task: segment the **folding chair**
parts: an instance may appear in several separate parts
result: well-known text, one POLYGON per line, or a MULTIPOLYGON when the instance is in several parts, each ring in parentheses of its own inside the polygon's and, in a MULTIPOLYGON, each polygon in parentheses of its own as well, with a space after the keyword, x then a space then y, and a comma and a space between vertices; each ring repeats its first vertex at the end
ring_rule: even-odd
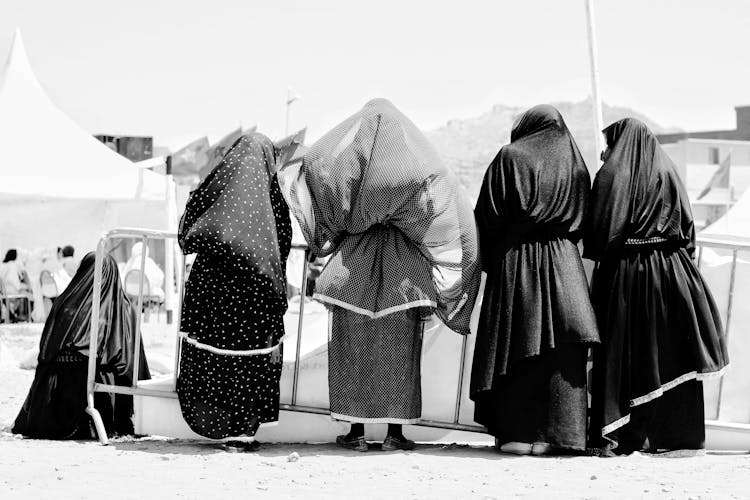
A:
POLYGON ((136 305, 140 288, 140 282, 143 278, 143 305, 145 316, 144 320, 148 321, 151 307, 156 304, 158 308, 159 297, 152 295, 150 282, 145 274, 139 269, 131 269, 126 275, 124 281, 124 289, 126 294, 136 305))
POLYGON ((18 301, 25 305, 26 318, 26 322, 31 322, 31 300, 26 294, 8 294, 5 287, 5 285, 0 279, 0 308, 2 311, 3 321, 6 323, 10 323, 10 311, 11 303, 18 301))

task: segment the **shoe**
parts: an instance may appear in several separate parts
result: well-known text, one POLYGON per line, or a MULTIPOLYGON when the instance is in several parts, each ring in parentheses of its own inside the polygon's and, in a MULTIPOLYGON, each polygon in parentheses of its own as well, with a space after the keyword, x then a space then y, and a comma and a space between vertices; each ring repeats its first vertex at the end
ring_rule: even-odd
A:
POLYGON ((231 453, 242 453, 253 452, 259 449, 260 445, 258 441, 252 440, 254 441, 228 441, 223 443, 222 447, 226 452, 231 453))
POLYGON ((532 444, 528 443, 514 442, 509 442, 502 444, 499 448, 500 452, 518 455, 531 455, 532 451, 532 444))
POLYGON ((415 449, 415 442, 407 439, 404 436, 398 437, 387 435, 382 445, 382 451, 390 451, 403 450, 407 451, 415 449))
POLYGON ((551 454, 553 447, 549 443, 543 442, 536 442, 532 444, 531 451, 532 456, 541 456, 551 454))
POLYGON ((355 451, 364 452, 368 451, 369 448, 364 436, 348 438, 347 435, 339 435, 336 439, 336 444, 343 448, 350 449, 355 451))

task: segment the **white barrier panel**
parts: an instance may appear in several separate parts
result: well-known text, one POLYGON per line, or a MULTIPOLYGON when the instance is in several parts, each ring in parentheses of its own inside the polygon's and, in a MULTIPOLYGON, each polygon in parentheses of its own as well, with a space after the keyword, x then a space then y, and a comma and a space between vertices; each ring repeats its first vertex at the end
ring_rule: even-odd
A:
MULTIPOLYGON (((725 314, 732 367, 726 380, 706 383, 707 448, 712 449, 750 449, 750 398, 750 340, 747 330, 750 323, 750 309, 745 306, 750 289, 750 242, 728 242, 702 237, 699 262, 720 308, 725 314), (722 251, 729 255, 721 258, 722 251)), ((327 349, 329 316, 323 306, 316 302, 292 302, 284 319, 287 338, 284 344, 284 365, 280 382, 282 411, 278 425, 262 425, 257 436, 259 440, 278 442, 329 442, 346 430, 347 424, 334 421, 328 414, 328 362, 327 349)), ((409 436, 419 441, 491 442, 492 438, 473 422, 473 403, 468 399, 474 336, 461 337, 437 322, 426 325, 423 346, 422 373, 423 410, 421 423, 408 429, 409 436)), ((106 386, 95 383, 93 375, 94 362, 90 360, 88 398, 93 406, 93 391, 134 394, 136 432, 171 437, 202 439, 190 430, 181 415, 172 374, 139 383, 133 388, 106 386)), ((176 329, 159 332, 151 331, 151 325, 144 324, 143 333, 149 365, 165 373, 170 365, 176 372, 179 356, 176 329)), ((98 249, 92 318, 98 318, 98 300, 101 282, 101 261, 106 240, 113 237, 174 238, 173 234, 144 230, 120 229, 111 231, 101 239, 98 249)), ((385 433, 385 425, 367 426, 367 439, 381 439, 385 433)), ((103 445, 108 442, 96 412, 91 405, 87 410, 93 416, 103 445)), ((475 307, 472 319, 472 331, 476 331, 480 307, 475 307)), ((98 332, 92 327, 91 344, 95 345, 98 332)), ((305 273, 302 278, 304 298, 305 273)), ((179 283, 181 300, 183 286, 179 283)), ((481 291, 476 304, 481 303, 481 291)), ((299 245, 294 251, 303 251, 299 245)))

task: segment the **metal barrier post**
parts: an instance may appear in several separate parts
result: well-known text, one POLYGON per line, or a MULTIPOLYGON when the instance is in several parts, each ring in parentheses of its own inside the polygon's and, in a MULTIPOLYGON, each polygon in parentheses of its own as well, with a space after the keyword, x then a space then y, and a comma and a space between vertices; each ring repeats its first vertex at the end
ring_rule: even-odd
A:
POLYGON ((100 415, 94 404, 94 393, 96 389, 96 370, 98 354, 98 346, 102 271, 104 255, 104 248, 106 235, 99 240, 96 251, 92 297, 92 304, 90 330, 87 382, 87 404, 86 411, 92 418, 94 422, 97 435, 102 445, 107 445, 109 440, 100 415))
POLYGON ((143 310, 143 291, 145 272, 145 259, 148 249, 147 245, 148 243, 147 236, 142 236, 142 252, 141 259, 139 288, 137 312, 135 335, 135 345, 136 352, 134 358, 134 374, 131 387, 136 388, 138 383, 138 378, 140 359, 141 331, 143 310))
MULTIPOLYGON (((730 275, 730 279, 728 295, 727 311, 726 322, 724 332, 725 339, 728 339, 730 329, 733 304, 733 300, 738 253, 738 249, 736 247, 732 252, 732 261, 730 275)), ((716 417, 717 421, 719 419, 721 407, 724 377, 719 378, 718 398, 717 402, 716 417)))
POLYGON ((179 333, 181 328, 182 310, 182 304, 184 303, 185 287, 186 278, 185 280, 186 259, 185 255, 181 251, 180 265, 177 278, 178 284, 177 295, 179 299, 176 315, 176 322, 178 335, 175 341, 175 352, 173 374, 173 391, 177 391, 177 383, 179 372, 179 365, 182 341, 179 337, 179 333))
POLYGON ((308 262, 310 253, 307 249, 305 252, 300 293, 300 301, 296 345, 296 351, 293 378, 291 405, 296 405, 299 378, 301 347, 301 341, 304 316, 304 310, 306 298, 307 286, 308 262))
POLYGON ((458 425, 459 419, 464 375, 465 367, 465 361, 467 348, 468 338, 465 334, 462 339, 462 345, 460 362, 459 366, 459 370, 458 385, 456 397, 455 407, 453 423, 458 425))

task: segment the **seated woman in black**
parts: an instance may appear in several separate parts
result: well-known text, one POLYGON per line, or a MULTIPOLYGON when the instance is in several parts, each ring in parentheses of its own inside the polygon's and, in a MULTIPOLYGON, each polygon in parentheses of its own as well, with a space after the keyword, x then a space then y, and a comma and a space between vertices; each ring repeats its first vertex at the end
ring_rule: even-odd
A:
MULTIPOLYGON (((94 437, 92 424, 86 413, 86 390, 95 256, 93 252, 85 256, 70 284, 54 303, 43 329, 35 377, 28 395, 12 429, 13 433, 32 438, 53 439, 76 439, 94 437)), ((133 379, 136 312, 122 289, 117 264, 108 254, 103 261, 100 306, 98 361, 96 379, 98 383, 130 385, 133 379)), ((133 408, 132 396, 96 393, 95 406, 101 415, 108 434, 133 434, 132 420, 133 408)), ((141 343, 138 380, 151 378, 141 343)))

